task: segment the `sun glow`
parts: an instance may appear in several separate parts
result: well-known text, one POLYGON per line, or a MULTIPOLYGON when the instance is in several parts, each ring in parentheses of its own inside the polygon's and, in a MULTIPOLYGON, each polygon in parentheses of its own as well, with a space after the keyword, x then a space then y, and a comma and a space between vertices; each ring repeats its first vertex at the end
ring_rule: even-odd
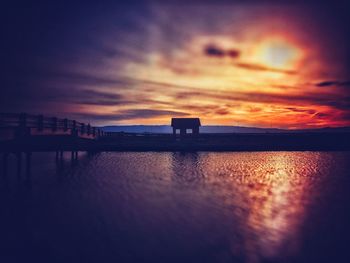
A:
POLYGON ((296 44, 292 43, 287 40, 280 38, 269 38, 264 40, 256 47, 254 56, 258 59, 260 63, 267 66, 278 69, 294 69, 302 57, 302 50, 296 44))

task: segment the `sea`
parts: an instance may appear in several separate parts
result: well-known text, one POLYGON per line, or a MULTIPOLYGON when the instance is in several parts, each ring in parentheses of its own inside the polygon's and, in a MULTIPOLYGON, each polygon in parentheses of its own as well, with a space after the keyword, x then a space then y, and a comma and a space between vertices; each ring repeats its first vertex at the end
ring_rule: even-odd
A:
POLYGON ((65 152, 62 160, 56 160, 54 153, 33 153, 30 178, 26 175, 25 166, 18 175, 15 156, 10 156, 8 175, 2 175, 0 189, 0 263, 13 262, 141 262, 164 263, 171 262, 245 262, 249 263, 268 262, 350 262, 350 152, 279 152, 105 152, 90 154, 79 152, 78 160, 71 160, 71 153, 65 152))

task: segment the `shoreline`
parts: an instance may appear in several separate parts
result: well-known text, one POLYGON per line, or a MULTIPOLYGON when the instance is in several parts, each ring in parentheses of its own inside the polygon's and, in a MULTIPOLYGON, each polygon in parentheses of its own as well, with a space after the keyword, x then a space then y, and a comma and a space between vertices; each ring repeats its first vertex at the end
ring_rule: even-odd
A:
POLYGON ((99 140, 90 140, 68 136, 38 136, 22 137, 15 140, 0 142, 0 152, 7 152, 30 151, 34 152, 53 151, 86 151, 90 152, 111 151, 179 151, 183 152, 206 151, 235 151, 239 152, 246 151, 350 151, 350 133, 288 133, 274 134, 270 133, 262 134, 201 134, 196 137, 187 136, 182 138, 178 137, 174 138, 171 134, 126 134, 114 133, 107 137, 100 138, 99 140))

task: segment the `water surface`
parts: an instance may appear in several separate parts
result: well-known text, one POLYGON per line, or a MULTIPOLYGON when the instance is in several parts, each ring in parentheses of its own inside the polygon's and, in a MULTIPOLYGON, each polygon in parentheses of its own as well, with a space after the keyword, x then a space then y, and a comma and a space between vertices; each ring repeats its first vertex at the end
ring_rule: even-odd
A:
POLYGON ((21 178, 19 182, 12 166, 9 185, 1 188, 0 249, 2 262, 18 262, 24 259, 35 262, 329 262, 346 262, 350 218, 349 167, 350 152, 257 152, 227 153, 201 152, 197 153, 149 152, 113 152, 90 155, 79 153, 79 162, 71 164, 68 152, 63 163, 56 163, 52 153, 34 154, 31 187, 26 186, 21 178))

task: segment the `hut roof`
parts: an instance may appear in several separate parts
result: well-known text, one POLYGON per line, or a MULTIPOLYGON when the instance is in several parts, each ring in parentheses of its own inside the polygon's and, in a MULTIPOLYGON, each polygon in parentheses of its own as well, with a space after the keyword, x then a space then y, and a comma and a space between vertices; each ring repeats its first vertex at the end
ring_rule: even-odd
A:
POLYGON ((186 128, 197 127, 201 126, 200 119, 198 118, 172 118, 171 122, 171 126, 173 127, 186 128))

